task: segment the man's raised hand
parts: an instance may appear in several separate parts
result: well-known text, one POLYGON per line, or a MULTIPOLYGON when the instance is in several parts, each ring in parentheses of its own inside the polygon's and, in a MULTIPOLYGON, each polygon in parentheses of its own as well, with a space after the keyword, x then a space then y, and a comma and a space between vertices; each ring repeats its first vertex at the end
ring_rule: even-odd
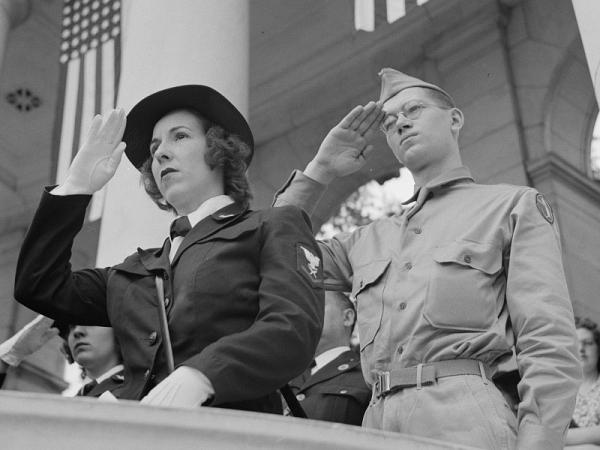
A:
POLYGON ((336 125, 327 135, 323 141, 316 155, 303 172, 308 176, 321 183, 326 184, 330 183, 334 178, 348 175, 357 171, 365 165, 367 156, 374 148, 369 142, 385 116, 379 103, 370 102, 364 106, 357 106, 336 125))

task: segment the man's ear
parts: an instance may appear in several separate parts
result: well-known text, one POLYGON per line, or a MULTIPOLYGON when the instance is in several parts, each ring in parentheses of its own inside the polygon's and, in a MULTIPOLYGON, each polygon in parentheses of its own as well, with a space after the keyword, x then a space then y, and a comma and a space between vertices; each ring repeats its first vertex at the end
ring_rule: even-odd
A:
POLYGON ((458 135, 464 124, 464 116, 461 110, 457 108, 452 108, 450 112, 451 112, 451 127, 453 134, 458 135))
POLYGON ((354 324, 355 320, 355 314, 354 310, 350 308, 346 308, 343 312, 343 323, 345 327, 350 327, 354 324))

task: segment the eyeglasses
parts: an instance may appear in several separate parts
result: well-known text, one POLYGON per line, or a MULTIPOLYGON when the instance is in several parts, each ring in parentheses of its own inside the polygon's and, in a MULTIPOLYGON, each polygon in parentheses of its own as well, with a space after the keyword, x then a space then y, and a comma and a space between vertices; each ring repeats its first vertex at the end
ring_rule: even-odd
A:
POLYGON ((387 113, 383 121, 380 126, 381 131, 387 134, 394 132, 400 115, 409 120, 415 120, 419 118, 423 110, 427 107, 433 107, 446 110, 451 109, 451 108, 434 104, 431 104, 419 101, 410 101, 405 104, 397 114, 391 113, 387 113))

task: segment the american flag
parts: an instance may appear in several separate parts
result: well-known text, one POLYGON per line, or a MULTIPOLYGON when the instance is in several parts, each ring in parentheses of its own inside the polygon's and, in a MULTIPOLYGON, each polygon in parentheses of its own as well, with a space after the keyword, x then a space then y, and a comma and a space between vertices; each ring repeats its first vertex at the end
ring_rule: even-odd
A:
POLYGON ((372 31, 376 28, 377 18, 380 17, 381 10, 385 9, 385 16, 387 23, 392 23, 406 15, 407 3, 412 3, 419 7, 424 4, 429 0, 387 0, 383 1, 367 0, 354 0, 355 24, 355 30, 372 31))
MULTIPOLYGON (((86 135, 94 115, 105 112, 115 107, 117 98, 121 64, 121 0, 64 0, 62 15, 62 23, 60 57, 60 76, 53 144, 53 172, 57 183, 64 181, 69 165, 86 135)), ((103 191, 94 196, 88 219, 93 220, 100 218, 104 196, 103 191)))

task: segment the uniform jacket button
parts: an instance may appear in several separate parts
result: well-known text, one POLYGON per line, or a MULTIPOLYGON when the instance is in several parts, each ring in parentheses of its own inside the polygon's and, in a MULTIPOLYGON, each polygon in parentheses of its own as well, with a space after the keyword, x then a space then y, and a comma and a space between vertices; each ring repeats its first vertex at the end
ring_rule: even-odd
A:
POLYGON ((157 340, 157 336, 158 336, 156 331, 152 331, 149 335, 148 337, 149 345, 153 345, 155 344, 157 340))
POLYGON ((164 299, 164 303, 165 307, 168 307, 170 303, 170 297, 165 297, 164 299))
POLYGON ((150 374, 150 370, 148 368, 144 373, 144 378, 147 378, 145 379, 149 378, 150 374))
POLYGON ((303 401, 305 399, 305 395, 301 393, 296 395, 296 399, 299 401, 303 401))
POLYGON ((344 389, 343 389, 338 392, 341 394, 347 394, 348 392, 348 390, 344 389))
POLYGON ((471 259, 472 260, 470 255, 465 255, 463 259, 465 263, 471 263, 471 259))

